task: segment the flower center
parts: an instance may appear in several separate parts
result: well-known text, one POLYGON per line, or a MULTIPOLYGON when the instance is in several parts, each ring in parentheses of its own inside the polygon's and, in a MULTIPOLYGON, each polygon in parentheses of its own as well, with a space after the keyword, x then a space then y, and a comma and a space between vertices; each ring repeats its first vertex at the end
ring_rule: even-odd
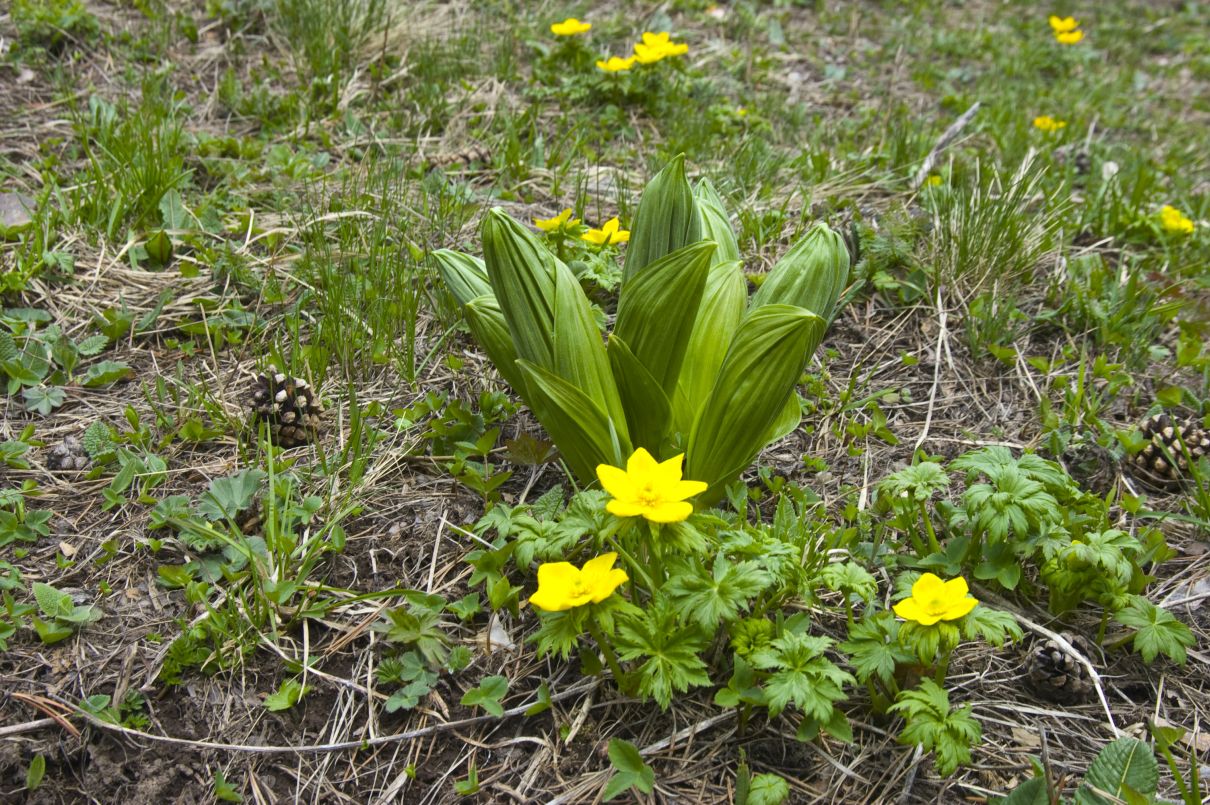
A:
POLYGON ((949 609, 950 604, 948 600, 940 596, 934 596, 924 600, 924 609, 931 615, 941 615, 946 613, 949 609))
POLYGON ((663 498, 653 483, 647 482, 640 487, 636 495, 638 503, 643 506, 652 507, 659 505, 663 498))

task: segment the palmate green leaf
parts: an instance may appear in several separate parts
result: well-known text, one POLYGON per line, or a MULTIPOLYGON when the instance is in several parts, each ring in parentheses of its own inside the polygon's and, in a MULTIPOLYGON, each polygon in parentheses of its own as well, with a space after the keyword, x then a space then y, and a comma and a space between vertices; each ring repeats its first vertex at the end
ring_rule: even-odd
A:
POLYGON ((963 635, 967 640, 974 640, 980 637, 993 645, 998 647, 1009 641, 1020 641, 1023 636, 1022 629, 1012 614, 1003 610, 999 610, 980 604, 960 621, 960 625, 963 635))
POLYGON ((646 266, 677 250, 702 239, 701 217, 691 188, 685 175, 683 154, 673 158, 645 187, 633 222, 623 270, 624 283, 646 266))
POLYGON ((1113 615, 1116 621, 1135 630, 1133 647, 1146 662, 1152 662, 1161 653, 1179 664, 1184 664, 1187 657, 1186 648, 1193 646, 1196 641, 1190 629, 1166 610, 1157 606, 1142 596, 1130 596, 1130 605, 1113 615))
MULTIPOLYGON (((687 344, 694 326, 716 244, 711 241, 698 241, 650 263, 639 270, 623 283, 620 295, 614 334, 624 341, 639 361, 645 366, 667 395, 673 395, 685 356, 687 344)), ((653 449, 657 445, 645 445, 653 449)))
POLYGON ((595 467, 602 463, 621 467, 632 451, 625 429, 625 423, 612 421, 597 404, 579 389, 552 373, 524 360, 517 360, 524 377, 530 405, 539 421, 544 425, 574 473, 583 481, 590 481, 595 478, 595 467))
POLYGON ((696 563, 683 563, 666 582, 663 589, 677 613, 684 620, 697 623, 712 633, 721 622, 736 620, 741 610, 747 610, 751 599, 758 595, 772 583, 773 579, 756 561, 745 561, 734 565, 719 553, 715 560, 712 573, 696 563))
POLYGON ((461 704, 468 706, 479 706, 489 713, 498 717, 503 715, 504 711, 502 701, 508 690, 508 679, 503 676, 488 676, 483 679, 478 687, 469 689, 461 698, 461 704))
POLYGON ((943 776, 950 776, 959 766, 971 762, 971 748, 981 741, 981 727, 971 714, 970 704, 951 711, 948 693, 932 680, 925 678, 918 688, 902 691, 888 711, 903 715, 906 722, 897 739, 899 743, 907 745, 918 744, 935 753, 937 771, 943 776))
POLYGON ((655 699, 662 709, 667 709, 675 692, 683 692, 694 686, 706 686, 712 684, 701 656, 709 641, 709 636, 696 627, 680 624, 666 602, 657 602, 642 612, 618 621, 617 645, 621 659, 625 661, 643 660, 636 670, 639 681, 639 693, 655 699))
POLYGON ((769 433, 791 395, 809 357, 822 338, 825 326, 821 318, 800 308, 783 305, 767 305, 748 313, 731 344, 709 397, 694 423, 688 443, 685 478, 707 482, 711 487, 698 499, 707 504, 719 498, 727 485, 747 467, 765 445, 764 436, 769 433))
POLYGON ((776 716, 791 703, 805 715, 822 723, 830 722, 833 714, 834 703, 845 698, 843 686, 855 681, 853 677, 830 662, 822 653, 832 644, 828 638, 803 634, 786 633, 772 643, 773 655, 771 664, 761 661, 762 666, 767 664, 776 669, 765 684, 770 716, 776 716))
POLYGON ((887 682, 893 678, 897 665, 915 662, 914 655, 897 642, 898 623, 891 611, 881 611, 854 623, 849 630, 849 639, 838 646, 848 655, 850 663, 858 679, 864 683, 873 677, 887 682))
POLYGON ((1158 769, 1156 760, 1149 746, 1143 742, 1129 737, 1115 739, 1104 748, 1090 766, 1084 782, 1076 792, 1075 801, 1078 805, 1108 805, 1119 801, 1152 801, 1158 785, 1158 769), (1131 794, 1136 795, 1135 800, 1130 799, 1131 794))
POLYGON ((609 336, 607 352, 627 418, 627 428, 633 445, 645 447, 654 455, 658 455, 671 417, 671 403, 660 384, 634 354, 622 339, 614 333, 609 336))
POLYGON ((266 474, 263 470, 255 469, 245 469, 231 476, 215 479, 211 481, 207 492, 198 503, 198 512, 212 522, 235 518, 237 514, 251 505, 266 474))
POLYGON ((311 688, 292 678, 283 680, 277 691, 266 696, 263 703, 264 707, 271 712, 277 712, 289 709, 296 705, 311 688))
POLYGON ((480 297, 493 295, 492 287, 490 283, 484 261, 471 255, 448 249, 440 249, 432 254, 440 275, 447 288, 461 307, 467 305, 473 300, 480 297))
POLYGON ((792 305, 811 311, 827 322, 831 320, 836 302, 848 278, 850 257, 842 237, 821 222, 814 225, 775 265, 750 302, 752 310, 770 304, 792 305))

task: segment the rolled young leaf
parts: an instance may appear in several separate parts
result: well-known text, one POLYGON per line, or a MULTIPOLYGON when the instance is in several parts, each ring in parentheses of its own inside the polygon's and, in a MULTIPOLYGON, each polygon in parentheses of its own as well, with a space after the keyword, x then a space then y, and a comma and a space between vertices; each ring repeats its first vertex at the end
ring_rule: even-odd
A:
POLYGON ((432 254, 444 283, 460 306, 466 305, 476 298, 493 293, 483 260, 471 255, 448 249, 440 249, 432 254))
MULTIPOLYGON (((613 423, 626 441, 624 414, 600 333, 593 317, 589 301, 569 268, 553 254, 524 227, 497 207, 488 213, 483 225, 483 239, 487 272, 494 292, 511 334, 518 357, 554 374, 586 394, 613 423)), ((535 411, 545 426, 541 412, 535 411)))
POLYGON ((712 184, 704 177, 694 187, 694 193, 702 223, 702 236, 719 244, 714 255, 714 263, 740 261, 738 245, 723 202, 712 184))
POLYGON ((523 398, 527 397, 524 381, 524 376, 516 365, 517 355, 510 331, 494 295, 486 294, 470 301, 464 308, 468 325, 477 342, 495 366, 503 379, 523 398))
POLYGON ((850 261, 849 254, 842 237, 820 221, 779 260, 751 300, 750 309, 772 304, 785 304, 798 306, 814 312, 826 322, 831 320, 836 302, 847 281, 850 261))
POLYGON ((739 261, 712 264, 709 271, 694 325, 685 349, 685 355, 676 389, 673 395, 673 415, 671 429, 687 436, 698 411, 708 398, 729 346, 743 318, 748 300, 746 281, 739 261))
POLYGON ((766 445, 765 437, 771 433, 793 391, 810 355, 821 340, 826 326, 821 318, 801 308, 787 305, 765 305, 750 312, 742 322, 729 349, 711 393, 695 422, 688 442, 685 477, 706 482, 711 486, 698 500, 707 504, 720 498, 726 485, 737 478, 766 445))
POLYGON ((620 293, 614 333, 625 342, 631 352, 648 371, 668 396, 674 392, 689 339, 695 324, 715 245, 712 241, 698 241, 648 264, 623 284, 620 293))
POLYGON ((597 404, 581 391, 556 375, 522 358, 517 364, 525 379, 530 407, 549 433, 571 470, 582 483, 588 484, 595 480, 595 467, 602 463, 621 467, 632 451, 629 441, 614 428, 611 421, 597 404))
POLYGON ((609 338, 607 351, 626 413, 628 431, 634 448, 645 447, 653 456, 662 457, 661 445, 664 440, 671 413, 670 402, 659 383, 635 356, 627 345, 615 332, 609 338))
POLYGON ((644 267, 675 251, 702 239, 702 227, 700 214, 684 170, 684 154, 673 158, 647 185, 642 194, 632 227, 623 270, 623 281, 628 280, 644 267))

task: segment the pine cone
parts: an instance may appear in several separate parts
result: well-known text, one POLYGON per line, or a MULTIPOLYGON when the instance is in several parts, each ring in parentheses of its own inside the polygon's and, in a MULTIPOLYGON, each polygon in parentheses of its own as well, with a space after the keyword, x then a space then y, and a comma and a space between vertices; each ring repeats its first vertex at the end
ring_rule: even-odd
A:
POLYGON ((47 467, 53 471, 83 471, 89 469, 91 465, 91 459, 80 441, 73 436, 67 436, 63 441, 51 449, 47 457, 47 467))
MULTIPOLYGON (((1025 662, 1023 676, 1033 691, 1040 697, 1050 701, 1067 704, 1074 704, 1085 700, 1094 689, 1087 669, 1078 659, 1053 640, 1037 641, 1025 662)), ((1062 637, 1078 649, 1089 655, 1087 643, 1082 637, 1065 632, 1062 637)))
POLYGON ((272 441, 282 447, 294 447, 308 443, 319 429, 323 407, 305 380, 289 377, 270 364, 268 374, 258 376, 252 399, 253 417, 254 422, 268 422, 272 441))
POLYGON ((1159 489, 1169 489, 1179 486, 1188 476, 1191 458, 1194 463, 1210 453, 1210 434, 1194 420, 1173 420, 1168 414, 1158 414, 1140 424, 1140 432, 1148 441, 1147 445, 1131 458, 1131 470, 1135 478, 1144 484, 1159 489))

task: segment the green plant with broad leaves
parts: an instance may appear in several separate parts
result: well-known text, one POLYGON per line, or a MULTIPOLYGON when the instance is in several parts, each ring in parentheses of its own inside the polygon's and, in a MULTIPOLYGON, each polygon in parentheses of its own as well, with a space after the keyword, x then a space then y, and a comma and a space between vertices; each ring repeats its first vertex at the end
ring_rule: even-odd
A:
POLYGON ((699 503, 716 502, 766 445, 795 429, 801 416, 794 388, 824 333, 849 274, 849 255, 840 236, 819 222, 775 265, 758 291, 749 299, 736 241, 720 198, 707 180, 691 186, 678 156, 649 182, 640 200, 624 265, 614 326, 605 339, 575 273, 534 234, 498 208, 489 212, 482 226, 484 259, 443 249, 434 255, 445 284, 464 311, 470 330, 503 377, 532 409, 578 480, 591 484, 597 464, 619 466, 640 446, 659 459, 686 453, 685 477, 709 484, 699 503))
MULTIPOLYGON (((1060 798, 1055 783, 1051 780, 1048 769, 1034 760, 1035 775, 1019 785, 1006 797, 992 800, 999 805, 1048 805, 1058 802, 1068 805, 1110 805, 1114 803, 1155 803, 1158 784, 1158 767, 1153 752, 1147 744, 1134 738, 1121 737, 1108 744, 1094 760, 1072 799, 1060 798)), ((1184 802, 1194 805, 1201 802, 1200 796, 1196 799, 1189 798, 1198 790, 1186 788, 1178 776, 1184 802)))

